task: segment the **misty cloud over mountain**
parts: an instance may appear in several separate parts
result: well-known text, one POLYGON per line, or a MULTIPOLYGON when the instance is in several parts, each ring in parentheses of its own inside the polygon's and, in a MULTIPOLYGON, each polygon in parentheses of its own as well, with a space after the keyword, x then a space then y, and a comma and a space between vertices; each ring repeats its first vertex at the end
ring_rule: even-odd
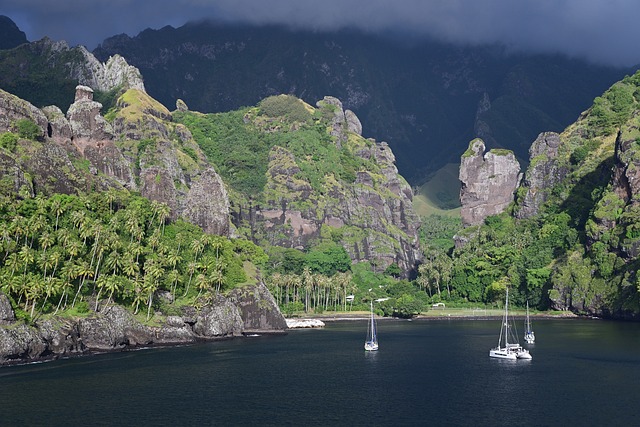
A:
POLYGON ((72 45, 82 44, 93 50, 105 38, 122 33, 135 35, 146 28, 159 28, 169 25, 177 27, 190 21, 205 20, 258 25, 279 24, 298 29, 328 31, 349 28, 378 33, 385 32, 410 39, 432 37, 442 41, 471 45, 500 43, 515 51, 543 53, 561 53, 603 64, 626 66, 640 64, 640 26, 636 24, 640 11, 640 2, 633 0, 546 0, 531 2, 516 0, 348 0, 325 0, 321 2, 305 2, 298 0, 220 0, 213 2, 202 0, 156 0, 152 1, 126 0, 62 0, 52 4, 50 0, 0 0, 0 12, 14 20, 32 42, 46 36, 56 40, 65 40, 72 45))

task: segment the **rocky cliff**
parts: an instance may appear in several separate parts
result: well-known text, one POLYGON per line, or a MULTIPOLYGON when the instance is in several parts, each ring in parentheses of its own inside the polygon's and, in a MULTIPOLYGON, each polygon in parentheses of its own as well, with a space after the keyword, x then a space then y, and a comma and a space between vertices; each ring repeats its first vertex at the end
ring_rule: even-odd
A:
POLYGON ((330 93, 358 115, 368 136, 387 141, 394 151, 399 171, 413 185, 419 185, 430 175, 464 151, 470 140, 477 136, 483 138, 488 148, 504 147, 513 150, 519 158, 524 158, 532 140, 543 130, 560 131, 568 124, 614 81, 630 71, 600 67, 559 56, 508 54, 498 46, 454 46, 427 40, 415 41, 409 45, 395 40, 351 31, 339 32, 294 31, 274 26, 237 26, 202 22, 187 24, 179 28, 148 29, 137 35, 117 35, 106 40, 93 52, 102 62, 116 54, 121 55, 143 72, 148 93, 171 109, 179 97, 195 110, 205 112, 228 111, 254 104, 273 94, 290 93, 308 101, 315 101, 330 93))
POLYGON ((462 222, 466 226, 481 224, 486 217, 501 213, 513 202, 515 191, 521 179, 520 166, 511 151, 494 149, 485 153, 485 143, 478 138, 470 142, 469 147, 461 158, 459 177, 462 184, 460 194, 462 222))
POLYGON ((0 91, 0 132, 19 133, 18 122, 25 120, 37 124, 39 144, 22 138, 18 142, 18 149, 0 152, 0 166, 6 181, 11 177, 13 193, 25 189, 32 194, 38 192, 47 195, 58 193, 76 194, 80 192, 121 188, 139 192, 147 198, 168 204, 171 218, 182 217, 200 226, 207 232, 227 236, 229 231, 228 199, 223 181, 207 163, 190 133, 185 127, 171 122, 171 113, 140 89, 130 89, 121 96, 109 122, 101 114, 102 104, 93 100, 93 91, 89 86, 78 85, 75 100, 65 115, 55 105, 41 109, 4 91, 0 91), (17 155, 19 149, 28 152, 28 156, 17 155))
POLYGON ((561 144, 560 134, 552 132, 546 132, 540 134, 533 143, 529 151, 530 158, 529 164, 520 187, 522 196, 515 213, 516 217, 521 218, 529 218, 538 214, 542 205, 549 199, 550 193, 555 185, 563 180, 570 170, 562 166, 558 159, 558 150, 561 144))
POLYGON ((140 323, 130 312, 116 304, 104 308, 98 313, 89 313, 85 318, 62 318, 52 317, 30 326, 16 320, 7 297, 0 292, 0 365, 32 362, 102 352, 118 351, 140 347, 164 345, 187 344, 214 339, 236 337, 251 333, 285 333, 288 327, 273 298, 262 283, 232 292, 228 298, 218 295, 207 301, 201 301, 201 308, 183 307, 181 315, 163 316, 157 313, 154 319, 158 326, 151 326, 140 323))
POLYGON ((250 228, 252 237, 257 240, 265 239, 272 245, 304 249, 322 237, 323 230, 334 230, 334 236, 345 248, 354 262, 369 261, 381 271, 393 263, 397 264, 405 275, 410 275, 421 258, 418 235, 419 219, 412 207, 412 189, 398 173, 393 152, 386 143, 364 138, 360 135, 362 127, 355 113, 343 109, 341 101, 332 97, 325 97, 317 103, 316 108, 306 106, 313 115, 325 117, 327 121, 320 121, 324 129, 325 122, 331 138, 331 144, 323 148, 322 141, 301 151, 293 141, 305 139, 305 125, 298 123, 273 129, 276 119, 270 119, 268 128, 262 123, 263 117, 253 111, 245 115, 245 121, 252 124, 262 132, 282 134, 282 145, 275 145, 269 150, 263 200, 245 201, 231 207, 234 224, 239 228, 250 228), (356 170, 343 171, 346 163, 358 165, 356 170), (314 176, 316 170, 322 170, 322 176, 314 176))

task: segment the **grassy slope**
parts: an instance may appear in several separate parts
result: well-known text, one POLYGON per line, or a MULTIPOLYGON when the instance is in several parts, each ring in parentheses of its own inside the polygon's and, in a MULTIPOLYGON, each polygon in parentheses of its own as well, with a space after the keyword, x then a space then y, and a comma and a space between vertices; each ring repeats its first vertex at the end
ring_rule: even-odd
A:
POLYGON ((422 185, 414 196, 413 201, 413 205, 416 212, 419 216, 427 216, 433 214, 456 216, 460 215, 459 199, 460 183, 458 177, 459 164, 449 163, 439 170, 426 182, 422 185))

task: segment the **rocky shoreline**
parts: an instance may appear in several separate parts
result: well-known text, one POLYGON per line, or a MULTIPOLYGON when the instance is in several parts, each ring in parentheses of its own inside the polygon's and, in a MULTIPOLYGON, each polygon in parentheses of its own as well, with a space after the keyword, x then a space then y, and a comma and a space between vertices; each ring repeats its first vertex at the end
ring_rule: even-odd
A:
POLYGON ((288 329, 287 324, 272 296, 263 284, 234 289, 226 296, 218 295, 205 301, 202 308, 182 307, 180 316, 164 316, 159 326, 151 326, 140 323, 126 308, 118 305, 110 305, 85 317, 77 318, 54 317, 29 325, 15 319, 15 314, 6 295, 0 293, 0 365, 24 364, 99 353, 124 351, 150 347, 184 345, 215 340, 235 338, 255 334, 285 334, 288 329))

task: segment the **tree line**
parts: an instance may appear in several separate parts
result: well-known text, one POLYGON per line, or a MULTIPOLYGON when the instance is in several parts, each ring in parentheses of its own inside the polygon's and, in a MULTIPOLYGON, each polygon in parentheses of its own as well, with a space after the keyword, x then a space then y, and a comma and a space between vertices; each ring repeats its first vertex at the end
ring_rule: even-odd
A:
POLYGON ((265 262, 266 256, 260 248, 245 240, 230 240, 224 237, 207 235, 197 226, 180 220, 169 221, 170 210, 166 204, 148 200, 125 191, 110 190, 80 195, 55 195, 49 198, 39 195, 33 198, 23 193, 21 197, 1 196, 0 201, 0 283, 2 291, 10 297, 22 316, 32 319, 43 314, 71 310, 78 312, 87 311, 90 301, 96 311, 106 304, 117 303, 131 306, 135 313, 144 307, 148 320, 154 310, 165 304, 164 311, 175 309, 186 302, 193 302, 203 295, 221 292, 247 280, 243 261, 265 262), (161 293, 165 296, 160 300, 156 297, 161 293))

